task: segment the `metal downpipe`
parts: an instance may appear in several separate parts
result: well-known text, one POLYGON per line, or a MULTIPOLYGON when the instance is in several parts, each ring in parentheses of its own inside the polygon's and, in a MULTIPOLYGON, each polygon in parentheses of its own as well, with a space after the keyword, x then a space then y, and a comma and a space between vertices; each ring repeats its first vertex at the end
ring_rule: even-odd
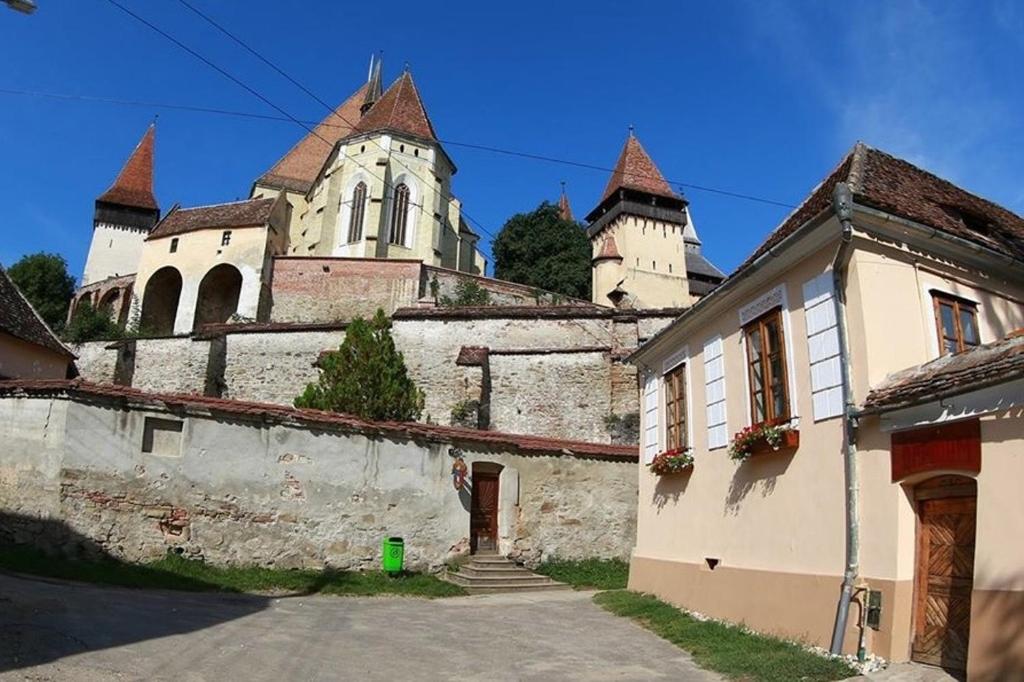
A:
POLYGON ((856 459, 856 442, 857 414, 850 377, 848 337, 845 314, 845 288, 843 263, 852 241, 852 222, 853 200, 852 192, 846 183, 838 183, 833 192, 832 207, 842 227, 841 242, 832 264, 835 312, 840 355, 841 377, 844 403, 843 426, 844 464, 846 488, 846 538, 847 560, 835 621, 830 650, 832 654, 841 654, 852 600, 859 571, 859 483, 856 459))

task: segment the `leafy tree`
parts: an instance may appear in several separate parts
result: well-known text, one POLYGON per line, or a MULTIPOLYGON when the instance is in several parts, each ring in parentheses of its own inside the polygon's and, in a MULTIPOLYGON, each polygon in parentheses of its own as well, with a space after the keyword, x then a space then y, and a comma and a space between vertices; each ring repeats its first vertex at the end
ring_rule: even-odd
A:
POLYGON ((448 307, 459 307, 486 306, 491 304, 490 292, 473 280, 467 279, 460 279, 456 284, 454 291, 454 297, 450 297, 446 295, 441 296, 438 302, 441 306, 448 307))
POLYGON ((408 375, 402 354, 396 350, 391 333, 391 322, 379 308, 372 320, 357 318, 347 327, 345 340, 338 351, 327 354, 321 361, 321 374, 318 382, 308 384, 305 390, 294 402, 296 407, 318 409, 352 414, 368 420, 391 420, 406 421, 415 420, 421 415, 424 401, 423 394, 408 375))
POLYGON ((24 256, 7 270, 11 279, 50 327, 56 330, 63 328, 69 304, 74 292, 75 284, 74 278, 68 273, 66 260, 58 254, 40 252, 24 256))
POLYGON ((81 343, 86 341, 116 339, 122 338, 125 334, 119 325, 112 321, 105 310, 95 308, 87 301, 82 301, 76 308, 71 320, 63 331, 61 335, 64 340, 73 343, 81 343))
POLYGON ((494 242, 492 251, 495 265, 495 277, 555 292, 576 298, 589 299, 591 286, 591 247, 589 239, 578 223, 561 219, 557 206, 545 201, 532 212, 513 215, 505 224, 494 242))

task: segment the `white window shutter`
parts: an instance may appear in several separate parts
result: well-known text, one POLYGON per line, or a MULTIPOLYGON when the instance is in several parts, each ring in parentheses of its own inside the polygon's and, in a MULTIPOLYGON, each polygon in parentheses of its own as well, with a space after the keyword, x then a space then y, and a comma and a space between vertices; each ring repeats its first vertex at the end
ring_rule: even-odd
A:
POLYGON ((703 351, 708 437, 708 448, 712 449, 725 446, 728 442, 728 435, 726 409, 726 398, 723 347, 721 336, 716 336, 704 343, 703 351))
POLYGON ((813 415, 816 421, 841 415, 843 411, 842 380, 838 331, 835 310, 832 271, 826 271, 803 285, 804 305, 807 333, 811 380, 813 415))
POLYGON ((645 377, 643 402, 644 428, 644 464, 650 464, 658 452, 659 420, 658 379, 652 372, 645 377))

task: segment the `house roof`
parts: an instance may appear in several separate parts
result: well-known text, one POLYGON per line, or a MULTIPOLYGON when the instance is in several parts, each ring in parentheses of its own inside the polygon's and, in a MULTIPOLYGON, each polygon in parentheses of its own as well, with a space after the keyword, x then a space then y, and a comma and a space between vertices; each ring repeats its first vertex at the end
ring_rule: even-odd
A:
POLYGON ((276 197, 267 199, 253 199, 235 202, 189 208, 173 208, 154 228, 147 239, 156 239, 204 229, 225 228, 235 228, 261 226, 268 222, 276 197))
POLYGON ((870 391, 864 403, 864 411, 875 412, 904 407, 924 402, 929 402, 943 396, 958 394, 1017 379, 1024 378, 1024 329, 1020 329, 1000 341, 979 346, 961 353, 943 356, 937 359, 890 375, 881 384, 870 391))
POLYGON ((4 268, 0 265, 0 331, 25 341, 48 349, 71 358, 75 357, 71 350, 65 346, 43 320, 11 279, 4 268))
POLYGON ((391 85, 355 126, 354 133, 365 133, 381 131, 390 131, 402 133, 433 141, 437 140, 433 126, 426 112, 410 72, 406 71, 391 85))
POLYGON ((462 443, 532 455, 566 456, 580 458, 593 458, 637 462, 638 447, 599 443, 592 443, 413 422, 367 421, 351 415, 272 404, 232 400, 195 395, 154 393, 123 386, 95 384, 78 380, 24 380, 20 381, 0 381, 0 396, 18 397, 23 396, 69 398, 79 400, 100 400, 209 414, 230 415, 239 418, 257 419, 264 424, 282 423, 311 426, 324 429, 448 443, 462 443))
POLYGON ((835 185, 844 181, 849 185, 856 203, 923 224, 976 243, 1017 259, 1024 259, 1024 218, 992 202, 971 193, 908 162, 858 142, 831 173, 815 188, 804 202, 784 220, 737 270, 743 269, 805 223, 829 207, 835 185))
POLYGON ((351 134, 356 123, 360 121, 360 109, 371 85, 367 83, 362 86, 319 123, 312 131, 300 140, 263 175, 255 183, 291 191, 304 193, 309 190, 337 141, 351 134))
POLYGON ((159 208, 153 192, 153 167, 155 136, 155 125, 151 124, 127 160, 113 183, 97 200, 108 203, 154 210, 159 208))
POLYGON ((624 145, 616 165, 603 193, 602 202, 610 197, 621 188, 630 189, 664 197, 679 198, 666 181, 660 171, 634 134, 631 131, 624 145))

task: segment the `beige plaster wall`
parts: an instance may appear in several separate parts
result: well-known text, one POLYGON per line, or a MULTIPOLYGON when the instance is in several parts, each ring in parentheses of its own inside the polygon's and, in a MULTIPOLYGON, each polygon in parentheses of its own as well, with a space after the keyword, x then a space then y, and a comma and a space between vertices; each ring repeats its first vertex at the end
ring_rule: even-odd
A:
POLYGON ((0 377, 11 379, 64 379, 71 359, 39 345, 28 342, 0 331, 0 377))
POLYGON ((111 277, 123 276, 137 271, 143 245, 148 232, 141 229, 102 223, 97 223, 94 228, 81 283, 84 286, 111 277))
POLYGON ((619 253, 623 256, 622 262, 606 261, 593 269, 593 301, 602 305, 612 305, 607 295, 621 281, 625 280, 621 286, 634 297, 632 308, 683 307, 691 305, 684 254, 683 226, 670 224, 650 218, 623 214, 592 240, 592 257, 598 256, 604 238, 614 236, 619 253))

